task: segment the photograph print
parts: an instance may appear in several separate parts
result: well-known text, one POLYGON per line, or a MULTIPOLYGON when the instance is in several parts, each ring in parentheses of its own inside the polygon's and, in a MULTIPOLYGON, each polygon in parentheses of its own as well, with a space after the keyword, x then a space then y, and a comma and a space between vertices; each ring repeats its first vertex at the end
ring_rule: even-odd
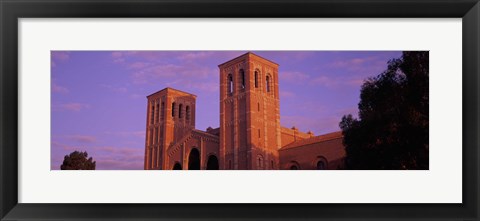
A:
POLYGON ((51 51, 51 170, 429 170, 429 51, 51 51))

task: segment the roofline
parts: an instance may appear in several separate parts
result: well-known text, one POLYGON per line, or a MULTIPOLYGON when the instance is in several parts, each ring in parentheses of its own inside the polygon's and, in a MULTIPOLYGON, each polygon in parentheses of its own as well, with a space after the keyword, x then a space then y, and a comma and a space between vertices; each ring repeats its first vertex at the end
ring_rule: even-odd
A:
POLYGON ((167 90, 171 90, 183 93, 194 96, 196 99, 197 95, 190 93, 180 90, 169 87, 167 87, 151 94, 146 96, 147 98, 163 91, 167 90))
MULTIPOLYGON (((308 145, 314 144, 315 143, 310 143, 304 144, 297 146, 295 146, 287 148, 283 148, 289 145, 293 143, 291 143, 287 145, 277 150, 280 151, 285 151, 298 148, 307 146, 308 145)), ((332 138, 325 140, 323 140, 319 142, 314 142, 317 143, 321 143, 334 140, 343 138, 343 136, 341 136, 339 137, 332 138)))
MULTIPOLYGON (((287 146, 295 143, 295 141, 293 142, 288 144, 284 146, 277 150, 279 151, 283 151, 291 149, 293 149, 297 148, 302 147, 313 144, 314 143, 307 143, 296 146, 291 147, 287 148, 286 148, 287 146)), ((328 141, 344 138, 343 131, 340 136, 336 137, 331 137, 333 138, 323 140, 315 143, 322 143, 328 141)), ((332 132, 316 136, 306 139, 298 141, 297 142, 305 141, 309 139, 313 139, 318 137, 325 136, 336 133, 340 132, 342 131, 335 131, 337 132, 332 132)))
POLYGON ((246 53, 229 60, 225 62, 218 65, 218 67, 219 67, 228 63, 232 61, 242 57, 246 55, 250 54, 263 59, 278 66, 280 66, 279 64, 263 57, 258 55, 254 53, 249 51, 249 52, 246 53))

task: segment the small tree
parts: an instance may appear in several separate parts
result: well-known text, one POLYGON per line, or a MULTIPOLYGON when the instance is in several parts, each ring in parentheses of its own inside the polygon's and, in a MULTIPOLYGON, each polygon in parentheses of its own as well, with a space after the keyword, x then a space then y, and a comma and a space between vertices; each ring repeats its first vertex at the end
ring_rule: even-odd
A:
POLYGON ((61 166, 61 170, 95 170, 96 164, 95 160, 94 162, 92 158, 93 157, 88 158, 88 154, 86 151, 84 152, 75 151, 65 156, 64 159, 63 163, 61 166))

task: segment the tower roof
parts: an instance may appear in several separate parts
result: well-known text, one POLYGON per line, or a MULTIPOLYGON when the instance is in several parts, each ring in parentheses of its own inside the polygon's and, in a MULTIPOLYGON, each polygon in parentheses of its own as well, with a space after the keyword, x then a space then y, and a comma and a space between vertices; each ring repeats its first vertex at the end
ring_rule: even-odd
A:
POLYGON ((185 94, 193 96, 196 98, 197 96, 194 94, 193 94, 183 91, 169 87, 167 87, 163 89, 153 93, 147 96, 147 98, 156 94, 161 93, 161 92, 170 90, 185 94))
POLYGON ((241 55, 225 62, 221 64, 218 65, 219 67, 236 60, 248 56, 256 57, 266 61, 275 65, 279 66, 280 65, 270 60, 260 56, 256 54, 251 52, 247 52, 247 53, 241 55))
POLYGON ((319 143, 331 140, 343 138, 343 132, 341 131, 336 131, 338 132, 334 132, 321 135, 312 137, 307 139, 301 140, 287 144, 287 145, 280 148, 279 150, 284 150, 294 148, 311 144, 315 143, 319 143))

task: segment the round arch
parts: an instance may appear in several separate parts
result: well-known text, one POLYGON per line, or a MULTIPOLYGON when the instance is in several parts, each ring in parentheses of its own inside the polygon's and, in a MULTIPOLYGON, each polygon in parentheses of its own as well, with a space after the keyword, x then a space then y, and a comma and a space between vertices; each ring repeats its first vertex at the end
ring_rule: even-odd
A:
POLYGON ((182 166, 179 162, 175 162, 175 163, 172 169, 175 170, 182 170, 182 166))
POLYGON ((206 164, 207 165, 206 168, 208 170, 219 170, 219 163, 218 158, 214 155, 213 154, 209 156, 206 164))
POLYGON ((328 162, 326 158, 322 156, 317 156, 317 158, 313 161, 313 165, 312 165, 314 169, 319 170, 326 170, 328 167, 328 162))
POLYGON ((287 164, 287 168, 285 169, 292 170, 299 170, 301 169, 299 163, 295 161, 291 161, 291 162, 287 164))
POLYGON ((189 154, 188 161, 188 165, 187 169, 190 170, 200 170, 200 153, 198 149, 196 148, 192 148, 189 154))

